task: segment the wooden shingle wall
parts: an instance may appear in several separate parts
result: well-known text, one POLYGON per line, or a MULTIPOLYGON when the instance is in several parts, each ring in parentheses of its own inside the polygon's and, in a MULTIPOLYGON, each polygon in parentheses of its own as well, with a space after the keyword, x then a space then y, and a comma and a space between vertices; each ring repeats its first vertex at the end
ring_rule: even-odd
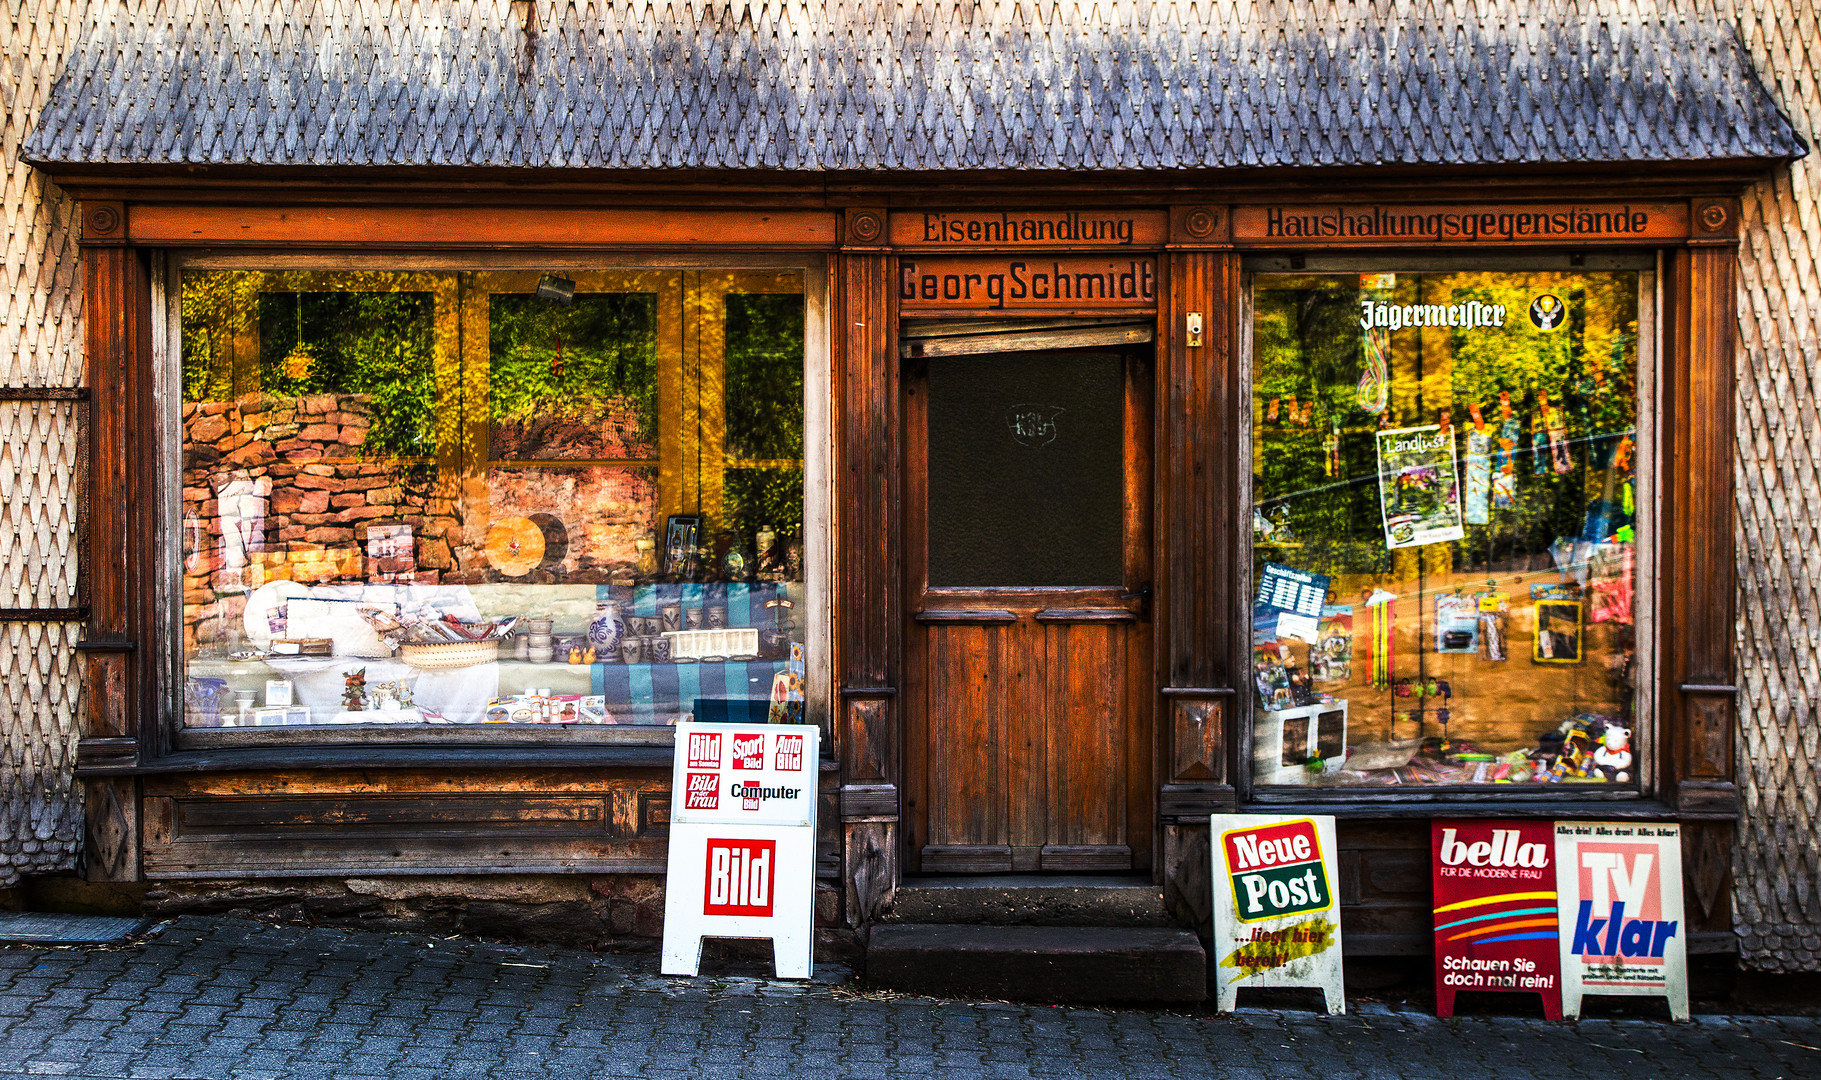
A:
MULTIPOLYGON (((1734 865, 1735 911, 1745 962, 1763 970, 1821 970, 1821 494, 1821 341, 1821 153, 1749 193, 1741 252, 1738 422, 1740 785, 1746 800, 1734 865)), ((1315 158, 1448 161, 1507 150, 1463 137, 1450 153, 1418 155, 1398 140, 1407 129, 1326 124, 1252 128, 1238 112, 1229 127, 1204 127, 1193 110, 1168 136, 1122 130, 1105 155, 1057 136, 1052 119, 1078 115, 1079 82, 1095 79, 1072 45, 1053 56, 1025 34, 1055 25, 1064 45, 1106 43, 1123 26, 1157 34, 1199 93, 1209 56, 1244 74, 1277 57, 1286 70, 1305 70, 1313 57, 1348 54, 1339 38, 1326 50, 1238 51, 1198 46, 1231 31, 1270 41, 1327 37, 1319 24, 1353 8, 1352 35, 1415 18, 1515 27, 1532 36, 1574 19, 1638 21, 1640 6, 1621 2, 1428 4, 1393 0, 1358 6, 1307 0, 1236 0, 1211 5, 1091 4, 952 5, 941 19, 885 4, 828 5, 853 19, 848 48, 810 63, 760 64, 776 78, 792 70, 821 85, 840 80, 876 90, 897 70, 886 57, 908 54, 928 84, 952 89, 925 107, 969 131, 998 131, 951 160, 931 151, 941 126, 914 115, 858 114, 837 134, 885 132, 885 138, 834 138, 823 112, 782 109, 783 125, 764 139, 729 138, 715 165, 803 165, 766 156, 823 141, 825 156, 808 163, 861 169, 931 160, 969 167, 1004 154, 1058 168, 1104 158, 1142 168, 1178 168, 1201 146, 1275 148, 1288 130, 1328 131, 1340 144, 1312 150, 1315 158), (987 40, 964 32, 977 24, 1017 48, 1055 87, 1043 101, 1003 110, 936 50, 987 40)), ((0 276, 0 387, 73 387, 83 383, 81 307, 73 205, 18 157, 84 27, 123 22, 188 24, 191 11, 224 10, 195 0, 7 0, 0 26, 0 139, 5 237, 0 276)), ((71 866, 81 831, 81 795, 71 779, 79 682, 72 673, 74 622, 0 621, 0 881, 71 866)), ((79 404, 0 401, 0 608, 55 608, 75 604, 79 404)), ((358 39, 361 22, 387 42, 387 71, 413 54, 439 52, 448 27, 477 26, 495 35, 513 28, 505 1, 287 3, 229 3, 217 20, 221 39, 286 39, 288 22, 304 25, 303 38, 358 39)), ((509 96, 520 75, 543 79, 627 29, 628 40, 674 46, 700 24, 736 39, 755 31, 738 4, 577 4, 538 2, 547 49, 527 59, 511 49, 486 53, 480 75, 509 96)), ((1724 0, 1650 6, 1651 11, 1717 12, 1733 21, 1756 69, 1804 136, 1821 131, 1821 0, 1724 0)), ((661 115, 684 105, 660 101, 650 126, 573 151, 552 131, 527 133, 524 148, 586 164, 663 163, 661 115)), ((793 50, 815 4, 789 3, 780 34, 761 33, 754 51, 793 50)), ((159 143, 160 125, 132 112, 144 99, 110 92, 106 78, 96 85, 148 149, 159 143)), ((595 116, 612 79, 582 86, 575 116, 595 116)), ((257 127, 230 109, 209 133, 228 140, 257 127)), ((282 133, 261 144, 267 160, 301 160, 282 133)), ((463 153, 503 153, 500 132, 478 132, 463 153)), ((1315 95, 1315 111, 1350 118, 1358 109, 1315 95)), ((405 165, 416 159, 388 143, 368 159, 405 165)), ((417 127, 442 132, 444 116, 421 102, 417 127)), ((1533 89, 1562 82, 1557 72, 1530 79, 1520 64, 1516 78, 1533 89)), ((654 63, 634 49, 625 72, 654 63)), ((206 161, 213 142, 185 143, 206 161)), ((1498 117, 1474 130, 1511 131, 1498 117)), ((1027 84, 1014 79, 994 89, 1020 93, 1027 84)), ((1135 124, 1156 110, 1127 108, 1135 124)))
MULTIPOLYGON (((19 147, 35 123, 91 6, 86 0, 7 0, 0 19, 0 162, 5 235, 0 274, 0 611, 76 606, 77 528, 81 403, 65 400, 19 400, 18 390, 77 387, 83 383, 81 276, 75 247, 75 204, 19 159, 19 147)), ((20 874, 72 868, 82 830, 82 792, 72 779, 80 685, 73 663, 79 623, 6 617, 0 623, 0 886, 13 884, 20 874)))
MULTIPOLYGON (((1816 394, 1821 385, 1821 152, 1813 152, 1774 179, 1756 186, 1744 201, 1738 372, 1737 550, 1740 591, 1738 634, 1740 788, 1745 802, 1734 859, 1734 910, 1743 961, 1757 970, 1793 972, 1821 970, 1821 411, 1816 394)), ((1814 0, 1742 1, 1734 4, 1743 38, 1764 81, 1812 146, 1821 129, 1821 4, 1814 0)))

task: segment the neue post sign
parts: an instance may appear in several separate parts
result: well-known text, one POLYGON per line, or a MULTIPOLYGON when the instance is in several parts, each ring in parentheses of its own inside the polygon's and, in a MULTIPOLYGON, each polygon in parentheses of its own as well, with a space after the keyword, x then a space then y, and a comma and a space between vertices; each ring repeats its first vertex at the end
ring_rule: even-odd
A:
POLYGON ((1548 1019, 1562 1018, 1556 875, 1552 822, 1542 821, 1432 820, 1433 923, 1437 1013, 1444 1017, 1453 1015, 1455 995, 1461 990, 1538 993, 1548 1019))
POLYGON ((662 967, 663 974, 695 975, 704 937, 772 939, 778 977, 809 978, 812 966, 815 814, 819 731, 812 725, 682 724, 676 728, 662 967))
POLYGON ((1329 1013, 1344 1012, 1339 905, 1335 890, 1335 853, 1333 817, 1212 816, 1214 896, 1214 945, 1218 1009, 1228 1012, 1236 1006, 1238 990, 1243 987, 1314 987, 1322 989, 1329 1013))

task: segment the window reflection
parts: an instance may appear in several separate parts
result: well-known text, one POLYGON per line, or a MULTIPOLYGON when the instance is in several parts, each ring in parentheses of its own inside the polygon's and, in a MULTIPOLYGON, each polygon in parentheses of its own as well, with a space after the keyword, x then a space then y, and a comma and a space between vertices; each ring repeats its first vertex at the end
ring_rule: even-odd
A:
POLYGON ((1638 274, 1485 273, 1259 276, 1255 295, 1253 572, 1254 780, 1261 784, 1395 787, 1456 784, 1626 784, 1637 782, 1635 590, 1639 459, 1637 439, 1638 274))
POLYGON ((654 725, 682 719, 801 719, 803 698, 803 300, 800 274, 660 271, 579 273, 569 304, 536 297, 536 275, 342 272, 190 272, 183 277, 182 531, 183 718, 190 727, 458 724, 654 725))

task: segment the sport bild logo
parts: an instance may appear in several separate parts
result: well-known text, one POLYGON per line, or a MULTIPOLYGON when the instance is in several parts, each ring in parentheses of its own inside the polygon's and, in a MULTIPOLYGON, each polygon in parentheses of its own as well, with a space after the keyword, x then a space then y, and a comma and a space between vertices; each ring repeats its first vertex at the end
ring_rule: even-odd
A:
POLYGON ((732 768, 739 770, 763 770, 765 734, 744 735, 734 734, 731 741, 732 768))
POLYGON ((715 810, 719 808, 718 773, 687 773, 686 777, 685 810, 715 810))
POLYGON ((719 769, 722 762, 721 752, 722 735, 718 733, 690 733, 687 742, 687 767, 694 769, 698 768, 719 769))
POLYGON ((775 880, 775 840, 731 840, 707 839, 704 914, 770 917, 773 913, 773 900, 775 880))
POLYGON ((778 771, 799 771, 803 770, 804 746, 804 735, 778 735, 773 768, 778 771))
POLYGON ((1228 831, 1221 836, 1237 919, 1246 922, 1325 911, 1333 902, 1321 854, 1318 834, 1312 821, 1304 820, 1228 831))

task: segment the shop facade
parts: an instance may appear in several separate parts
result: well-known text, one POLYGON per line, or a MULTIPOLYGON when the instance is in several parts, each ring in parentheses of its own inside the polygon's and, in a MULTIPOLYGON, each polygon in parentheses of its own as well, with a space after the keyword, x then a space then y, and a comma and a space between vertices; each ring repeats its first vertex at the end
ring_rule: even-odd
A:
MULTIPOLYGON (((674 730, 681 719, 808 721, 822 726, 819 924, 862 942, 906 879, 959 875, 1124 875, 1159 886, 1176 921, 1204 932, 1211 912, 1207 815, 1237 810, 1337 815, 1349 955, 1421 955, 1429 946, 1429 820, 1462 816, 1679 822, 1692 951, 1734 952, 1730 870, 1738 816, 1734 372, 1741 194, 1802 144, 1768 119, 1739 152, 1602 163, 1212 171, 827 173, 699 168, 678 173, 302 168, 93 160, 41 130, 33 161, 80 202, 88 374, 85 703, 76 770, 87 790, 85 875, 193 897, 301 880, 403 895, 425 878, 484 900, 492 877, 589 882, 535 893, 559 906, 661 887, 674 730)), ((603 932, 651 932, 636 903, 603 932)))

